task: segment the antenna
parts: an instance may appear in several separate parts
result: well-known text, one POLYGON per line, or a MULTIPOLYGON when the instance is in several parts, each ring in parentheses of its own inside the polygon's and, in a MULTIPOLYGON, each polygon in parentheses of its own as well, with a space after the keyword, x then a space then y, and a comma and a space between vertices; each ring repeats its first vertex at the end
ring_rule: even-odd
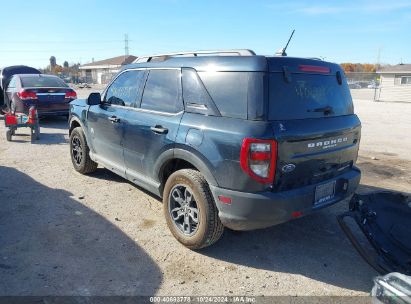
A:
POLYGON ((124 47, 125 51, 125 56, 128 56, 129 54, 129 48, 128 44, 129 40, 128 38, 128 34, 125 34, 124 37, 125 49, 124 47))
POLYGON ((296 29, 294 29, 291 34, 285 47, 281 49, 278 50, 275 54, 275 55, 280 56, 287 56, 286 51, 287 48, 294 34, 295 30, 296 29))

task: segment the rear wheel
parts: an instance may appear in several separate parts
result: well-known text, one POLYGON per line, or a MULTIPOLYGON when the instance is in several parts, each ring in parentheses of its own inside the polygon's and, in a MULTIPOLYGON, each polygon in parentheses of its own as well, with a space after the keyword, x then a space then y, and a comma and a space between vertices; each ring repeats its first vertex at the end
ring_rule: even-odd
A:
POLYGON ((77 127, 71 132, 70 139, 70 147, 71 159, 74 167, 76 171, 80 173, 85 174, 93 172, 97 169, 98 164, 91 159, 89 154, 89 150, 84 133, 81 127, 77 127))
POLYGON ((218 211, 215 204, 207 182, 200 172, 190 169, 184 169, 174 172, 168 179, 164 189, 163 198, 164 214, 166 218, 168 227, 176 239, 185 246, 191 249, 200 249, 211 245, 220 239, 223 233, 224 228, 218 216, 218 211))

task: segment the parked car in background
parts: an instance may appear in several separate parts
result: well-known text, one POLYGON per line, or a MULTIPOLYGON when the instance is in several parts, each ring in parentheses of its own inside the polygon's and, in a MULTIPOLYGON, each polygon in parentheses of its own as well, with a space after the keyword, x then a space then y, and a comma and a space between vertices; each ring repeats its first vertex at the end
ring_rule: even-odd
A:
POLYGON ((369 83, 367 87, 367 88, 372 89, 378 89, 379 87, 379 83, 374 81, 373 81, 369 83))
POLYGON ((348 85, 350 89, 361 89, 362 88, 361 85, 360 85, 356 83, 351 83, 348 85))
POLYGON ((68 116, 69 112, 69 102, 77 98, 76 92, 67 85, 63 80, 56 76, 40 74, 17 74, 12 77, 5 92, 9 103, 9 107, 12 112, 14 111, 28 113, 29 108, 34 105, 37 109, 38 113, 40 117, 46 116, 57 115, 68 116))
POLYGON ((15 66, 11 66, 0 69, 0 110, 3 109, 7 110, 9 105, 9 102, 5 93, 8 85, 13 75, 18 74, 40 74, 42 73, 38 70, 34 68, 27 66, 22 65, 19 65, 15 66))
POLYGON ((282 223, 308 214, 341 201, 353 194, 360 181, 360 170, 355 166, 359 148, 361 123, 353 111, 353 103, 344 73, 339 65, 319 60, 278 56, 258 56, 250 50, 197 52, 140 57, 140 63, 127 66, 115 77, 102 94, 92 93, 87 100, 74 100, 70 106, 70 152, 74 169, 83 174, 94 172, 99 164, 162 198, 165 218, 169 228, 177 240, 189 248, 197 249, 211 245, 221 237, 224 227, 236 230, 249 230, 263 228, 282 223))

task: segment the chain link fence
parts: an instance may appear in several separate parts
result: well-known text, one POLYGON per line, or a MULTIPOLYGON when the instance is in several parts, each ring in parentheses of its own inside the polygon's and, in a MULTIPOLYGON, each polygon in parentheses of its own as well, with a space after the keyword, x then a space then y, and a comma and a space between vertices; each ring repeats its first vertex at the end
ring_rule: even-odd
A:
POLYGON ((399 72, 397 73, 384 73, 380 74, 374 73, 346 73, 347 80, 353 99, 360 99, 386 102, 404 102, 411 103, 411 77, 410 73, 399 72))
POLYGON ((379 97, 380 85, 380 75, 376 73, 350 72, 352 73, 346 73, 347 80, 353 99, 363 99, 377 101, 379 97))

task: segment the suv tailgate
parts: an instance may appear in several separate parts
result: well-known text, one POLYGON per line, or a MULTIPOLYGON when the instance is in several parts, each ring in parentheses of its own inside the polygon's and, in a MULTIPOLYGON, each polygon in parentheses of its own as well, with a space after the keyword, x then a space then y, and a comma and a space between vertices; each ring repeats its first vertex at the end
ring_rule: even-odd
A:
POLYGON ((360 138, 360 121, 356 115, 350 115, 328 118, 285 121, 273 121, 272 123, 278 144, 278 156, 276 178, 274 182, 274 189, 278 191, 289 190, 308 185, 319 183, 333 178, 351 169, 356 162, 360 138))
POLYGON ((278 143, 278 154, 276 178, 274 182, 274 191, 284 191, 308 185, 324 182, 352 169, 357 159, 359 145, 361 124, 358 118, 354 113, 352 99, 343 71, 339 65, 318 60, 293 58, 269 58, 269 93, 268 116, 273 126, 275 137, 278 143))

